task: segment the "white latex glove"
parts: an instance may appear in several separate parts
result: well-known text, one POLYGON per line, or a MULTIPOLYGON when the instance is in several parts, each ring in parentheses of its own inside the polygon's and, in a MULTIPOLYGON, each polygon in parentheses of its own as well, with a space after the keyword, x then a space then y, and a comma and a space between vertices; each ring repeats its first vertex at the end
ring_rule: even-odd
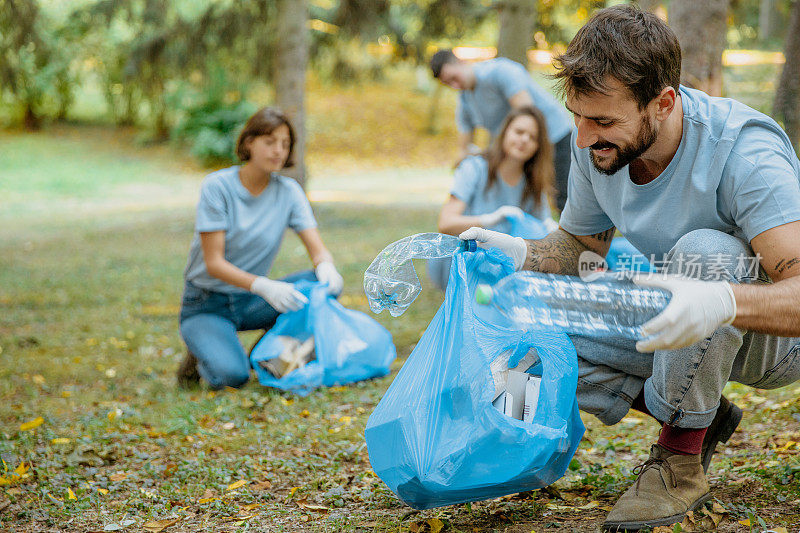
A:
POLYGON ((510 205, 505 205, 500 207, 491 213, 483 214, 478 216, 480 224, 483 228, 495 226, 507 218, 524 218, 524 212, 518 207, 510 205))
POLYGON ((280 313, 284 313, 288 311, 295 311, 301 309, 308 301, 304 295, 295 289, 293 284, 281 281, 272 280, 262 276, 258 276, 251 285, 249 291, 261 297, 275 309, 280 313))
POLYGON ((709 336, 718 328, 732 323, 736 315, 736 302, 730 283, 723 281, 703 281, 678 276, 660 275, 640 275, 633 278, 636 285, 662 288, 670 291, 672 295, 669 305, 658 315, 643 325, 642 330, 645 337, 636 343, 636 349, 640 352, 651 352, 658 349, 676 349, 691 345, 709 336))
POLYGON ((315 271, 318 281, 328 284, 328 293, 331 294, 336 295, 340 294, 343 288, 343 278, 338 272, 333 263, 329 261, 323 261, 316 266, 315 271))
POLYGON ((506 234, 477 227, 472 227, 458 235, 461 240, 475 240, 481 248, 497 248, 510 257, 513 261, 515 270, 518 271, 523 267, 527 252, 527 245, 524 239, 520 237, 513 237, 506 234))
POLYGON ((559 225, 556 221, 549 217, 543 221, 545 227, 548 232, 552 232, 558 229, 559 229, 559 225))

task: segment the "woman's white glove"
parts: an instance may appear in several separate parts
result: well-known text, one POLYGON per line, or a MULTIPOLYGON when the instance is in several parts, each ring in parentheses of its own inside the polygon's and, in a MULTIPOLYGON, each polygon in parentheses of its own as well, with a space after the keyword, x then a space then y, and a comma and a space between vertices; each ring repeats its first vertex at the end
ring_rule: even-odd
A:
POLYGON ((524 264, 527 253, 527 243, 520 237, 513 237, 506 234, 477 227, 472 227, 458 235, 461 240, 474 240, 483 248, 498 248, 513 260, 515 271, 521 270, 524 264))
POLYGON ((480 225, 485 228, 488 227, 492 227, 502 222, 507 218, 524 218, 524 212, 518 207, 510 205, 505 205, 500 207, 491 213, 479 215, 478 217, 480 225))
POLYGON ((295 311, 301 309, 308 301, 304 295, 295 289, 293 284, 281 281, 272 280, 262 276, 258 276, 251 285, 249 291, 261 297, 275 309, 280 313, 284 313, 288 311, 295 311))
POLYGON ((708 337, 718 328, 732 323, 736 315, 737 308, 735 298, 730 284, 725 281, 703 281, 678 276, 641 274, 633 279, 637 285, 667 289, 673 294, 667 307, 658 315, 642 326, 644 339, 636 343, 636 349, 640 352, 650 352, 660 349, 676 349, 688 346, 708 337))
POLYGON ((556 221, 549 217, 547 217, 543 222, 543 223, 545 227, 548 232, 552 232, 558 229, 559 229, 559 225, 556 221))
POLYGON ((323 261, 316 266, 315 271, 317 278, 319 282, 328 284, 328 293, 331 294, 336 295, 340 294, 343 288, 343 279, 331 261, 323 261))

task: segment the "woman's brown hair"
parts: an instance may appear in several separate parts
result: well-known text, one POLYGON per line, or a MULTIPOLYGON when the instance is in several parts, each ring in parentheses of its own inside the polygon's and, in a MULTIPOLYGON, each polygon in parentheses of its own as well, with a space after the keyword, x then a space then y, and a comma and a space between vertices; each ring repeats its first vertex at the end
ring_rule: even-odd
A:
POLYGON ((281 125, 287 125, 289 132, 290 140, 289 153, 283 168, 288 168, 293 166, 293 150, 295 142, 295 133, 293 128, 286 115, 277 109, 266 107, 259 110, 249 118, 242 130, 238 138, 236 146, 236 154, 240 161, 248 161, 251 156, 249 149, 245 146, 246 142, 251 139, 263 135, 269 135, 281 125))
POLYGON ((521 206, 525 206, 529 200, 533 199, 535 206, 540 206, 542 194, 546 194, 549 199, 552 194, 555 173, 553 159, 553 146, 548 137, 544 116, 539 109, 530 106, 525 106, 517 108, 513 108, 503 121, 500 132, 489 147, 483 154, 488 163, 488 175, 486 190, 490 189, 498 180, 497 170, 505 155, 503 151, 503 140, 512 121, 521 116, 530 116, 537 123, 537 149, 533 156, 524 163, 523 170, 525 183, 521 200, 521 206))

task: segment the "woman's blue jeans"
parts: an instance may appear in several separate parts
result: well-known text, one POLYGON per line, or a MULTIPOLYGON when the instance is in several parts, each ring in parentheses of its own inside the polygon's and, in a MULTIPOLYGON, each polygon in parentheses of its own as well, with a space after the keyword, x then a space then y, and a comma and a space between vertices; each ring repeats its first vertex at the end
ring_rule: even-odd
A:
MULTIPOLYGON (((261 297, 248 292, 225 293, 198 288, 187 281, 184 290, 180 315, 180 333, 188 349, 197 359, 197 367, 201 377, 207 381, 214 390, 229 387, 239 388, 249 380, 251 368, 249 358, 237 336, 237 331, 269 330, 275 323, 280 314, 261 297)), ((316 281, 316 275, 310 270, 292 274, 281 281, 292 282, 303 280, 316 281)))

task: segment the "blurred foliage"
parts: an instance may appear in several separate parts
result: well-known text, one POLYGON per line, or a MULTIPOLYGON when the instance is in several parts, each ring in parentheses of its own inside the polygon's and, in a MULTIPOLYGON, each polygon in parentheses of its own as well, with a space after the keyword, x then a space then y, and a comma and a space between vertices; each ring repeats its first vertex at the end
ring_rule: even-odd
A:
MULTIPOLYGON (((171 137, 189 141, 195 153, 208 162, 224 156, 233 140, 222 141, 250 107, 241 102, 253 98, 252 86, 272 85, 276 43, 275 0, 3 0, 0 6, 0 116, 4 122, 35 128, 44 120, 69 119, 72 104, 90 89, 103 95, 94 112, 115 124, 140 126, 150 140, 163 140, 171 137)), ((428 58, 437 46, 493 46, 497 37, 497 0, 309 0, 310 69, 321 83, 356 84, 387 79, 387 72, 398 64, 419 65, 421 77, 428 58)), ((562 47, 595 10, 613 2, 601 0, 538 0, 538 18, 534 39, 538 48, 550 49, 562 47)), ((731 46, 764 46, 779 50, 791 0, 775 0, 780 25, 769 43, 758 41, 760 0, 732 0, 728 36, 731 46)), ((416 89, 430 92, 431 86, 417 82, 416 89)))
POLYGON ((775 29, 773 38, 765 39, 759 34, 760 20, 760 5, 763 0, 731 0, 728 25, 729 27, 727 37, 729 46, 733 48, 766 48, 772 50, 781 50, 787 29, 790 15, 792 0, 775 0, 773 8, 777 11, 774 16, 775 29))
POLYGON ((52 28, 52 22, 35 0, 4 0, 0 5, 0 80, 4 94, 8 96, 12 105, 21 111, 23 122, 28 129, 38 129, 43 115, 51 115, 61 119, 65 116, 71 102, 73 87, 78 81, 72 68, 73 46, 65 39, 66 27, 52 28))
POLYGON ((178 141, 188 141, 191 145, 191 153, 197 157, 206 165, 225 164, 236 160, 234 151, 238 133, 246 121, 257 110, 255 105, 242 99, 247 92, 247 85, 232 83, 221 65, 212 65, 208 68, 209 76, 209 84, 199 90, 189 85, 185 85, 175 93, 171 107, 179 114, 176 127, 172 131, 172 138, 178 141))

